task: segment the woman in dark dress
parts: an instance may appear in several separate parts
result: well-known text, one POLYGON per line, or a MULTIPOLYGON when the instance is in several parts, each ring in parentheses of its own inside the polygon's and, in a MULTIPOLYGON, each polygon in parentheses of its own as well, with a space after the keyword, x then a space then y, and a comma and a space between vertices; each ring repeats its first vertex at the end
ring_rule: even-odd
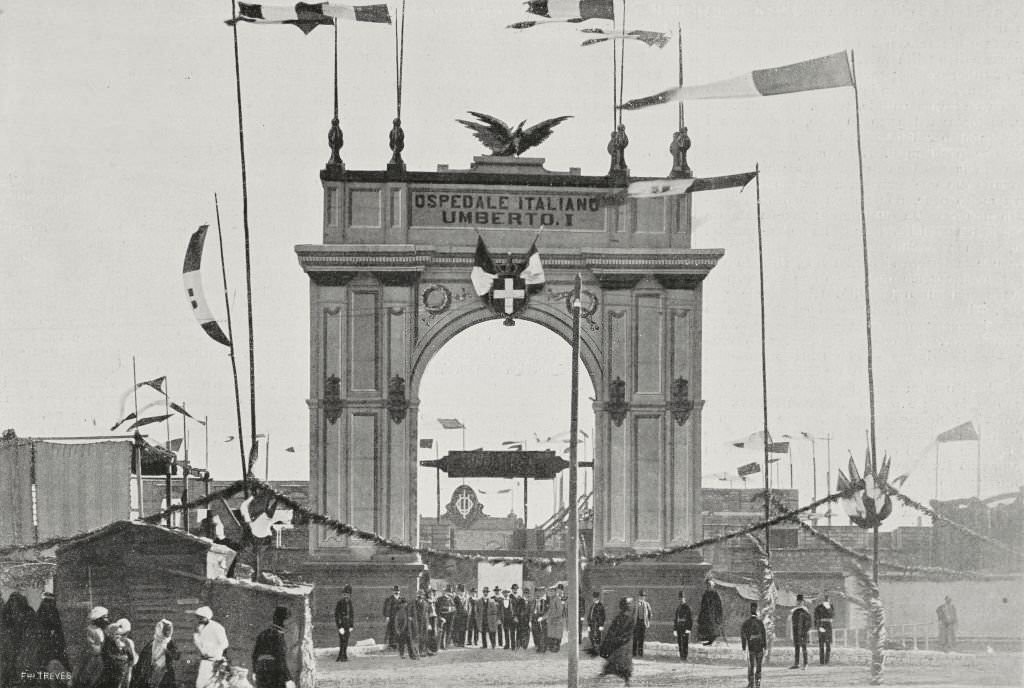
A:
MULTIPOLYGON (((65 640, 61 621, 55 600, 51 593, 44 593, 40 605, 28 627, 24 640, 18 652, 18 663, 22 670, 32 674, 48 673, 61 673, 69 670, 70 666, 67 656, 65 640)), ((29 685, 49 685, 49 680, 30 681, 29 685)))
POLYGON ((33 621, 35 614, 24 595, 18 592, 13 592, 10 596, 0 612, 0 680, 0 687, 16 686, 20 681, 20 673, 28 669, 20 664, 20 653, 23 647, 27 632, 33 621))
POLYGON ((635 611, 631 608, 628 598, 621 598, 619 602, 619 612, 607 629, 601 642, 600 655, 607 660, 601 675, 613 674, 622 677, 627 687, 633 672, 632 655, 632 648, 635 619, 635 611))
POLYGON ((180 652, 172 638, 173 634, 173 623, 166 619, 161 619, 156 625, 152 640, 144 646, 139 655, 139 660, 132 674, 131 688, 177 688, 174 663, 180 656, 180 652))

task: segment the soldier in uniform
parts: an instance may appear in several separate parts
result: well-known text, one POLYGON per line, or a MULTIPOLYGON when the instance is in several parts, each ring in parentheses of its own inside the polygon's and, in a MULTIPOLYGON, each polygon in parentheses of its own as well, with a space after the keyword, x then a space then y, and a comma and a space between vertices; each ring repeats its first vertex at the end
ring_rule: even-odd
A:
POLYGON ((814 608, 814 623, 817 628, 818 633, 819 651, 819 664, 828 664, 830 659, 833 630, 834 609, 831 605, 829 595, 825 594, 822 601, 814 608))
POLYGON ((391 594, 385 599, 383 607, 383 616, 386 624, 385 633, 385 644, 391 649, 397 649, 397 642, 395 638, 394 627, 394 616, 399 604, 402 600, 399 586, 395 585, 391 594))
POLYGON ((741 648, 748 653, 748 681, 747 688, 760 688, 761 672, 767 636, 764 625, 758 617, 757 603, 750 603, 750 616, 742 624, 740 633, 741 643, 741 648))
POLYGON ((455 647, 464 647, 466 640, 466 633, 468 629, 468 620, 469 616, 468 603, 468 597, 463 584, 458 584, 456 589, 457 591, 453 598, 455 611, 453 617, 452 639, 455 647))
POLYGON ((791 625, 794 650, 794 663, 789 669, 800 668, 800 660, 802 651, 802 668, 806 670, 807 660, 807 642, 812 619, 804 604, 804 598, 803 594, 797 594, 797 605, 791 613, 791 625))
POLYGON ((589 641, 592 649, 596 650, 600 647, 602 635, 606 619, 606 614, 604 606, 601 600, 600 591, 593 591, 593 601, 587 615, 587 620, 589 632, 589 641))
POLYGON ((689 639, 693 625, 693 620, 692 611, 687 602, 683 590, 678 593, 679 601, 675 612, 673 624, 673 634, 676 636, 679 654, 681 661, 687 661, 688 657, 688 651, 689 639))
POLYGON ((335 621, 339 637, 339 653, 336 661, 340 662, 348 661, 347 648, 351 638, 351 633, 354 626, 354 611, 351 599, 352 587, 346 583, 342 590, 342 595, 335 607, 335 621))
POLYGON ((436 597, 434 589, 428 589, 426 593, 427 608, 429 635, 429 646, 430 650, 429 654, 433 655, 437 653, 439 649, 439 627, 438 617, 436 609, 436 597))

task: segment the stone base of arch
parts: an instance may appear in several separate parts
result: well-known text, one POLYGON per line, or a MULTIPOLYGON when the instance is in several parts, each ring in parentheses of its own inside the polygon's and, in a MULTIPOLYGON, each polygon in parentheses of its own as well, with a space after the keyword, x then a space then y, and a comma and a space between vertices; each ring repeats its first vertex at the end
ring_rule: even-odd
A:
MULTIPOLYGON (((642 589, 652 607, 653 621, 646 635, 646 641, 674 642, 672 622, 675 609, 678 604, 678 593, 683 591, 696 619, 705 578, 712 565, 702 561, 700 554, 687 552, 666 559, 593 565, 586 569, 584 590, 588 609, 592 599, 592 591, 600 591, 607 614, 612 615, 617 611, 620 598, 625 597, 635 598, 642 589)), ((691 643, 697 642, 695 638, 691 638, 691 643)))

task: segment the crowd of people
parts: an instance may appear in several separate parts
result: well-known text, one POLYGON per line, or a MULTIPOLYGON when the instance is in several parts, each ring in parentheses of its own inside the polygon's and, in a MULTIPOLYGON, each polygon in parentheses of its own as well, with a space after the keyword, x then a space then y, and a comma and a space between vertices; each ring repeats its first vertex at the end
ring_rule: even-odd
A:
MULTIPOLYGON (((181 652, 174 638, 175 628, 169 619, 160 619, 140 649, 130 635, 134 628, 126 617, 112 621, 109 609, 97 605, 88 612, 86 627, 82 631, 83 648, 79 656, 69 657, 63 627, 54 596, 45 592, 35 611, 23 594, 14 591, 0 607, 0 687, 10 688, 178 688, 182 685, 177 670, 181 652)), ((249 682, 249 668, 232 666, 225 660, 229 642, 223 625, 216 621, 211 607, 201 606, 192 613, 195 623, 192 641, 199 655, 195 687, 250 686, 257 688, 294 688, 295 684, 288 668, 285 629, 290 613, 288 607, 280 606, 274 610, 271 625, 255 638, 251 658, 252 683, 249 682)))
MULTIPOLYGON (((385 625, 385 644, 404 658, 416 659, 454 648, 475 647, 515 651, 528 649, 532 646, 537 652, 559 652, 565 631, 568 607, 563 584, 547 588, 540 586, 533 590, 513 584, 507 589, 483 587, 481 591, 459 584, 446 586, 444 590, 418 589, 413 600, 404 598, 398 585, 394 586, 391 594, 384 600, 382 613, 385 625)), ((347 646, 353 630, 354 614, 351 601, 351 587, 346 585, 335 609, 335 619, 339 637, 339 653, 336 661, 348 661, 347 646)))

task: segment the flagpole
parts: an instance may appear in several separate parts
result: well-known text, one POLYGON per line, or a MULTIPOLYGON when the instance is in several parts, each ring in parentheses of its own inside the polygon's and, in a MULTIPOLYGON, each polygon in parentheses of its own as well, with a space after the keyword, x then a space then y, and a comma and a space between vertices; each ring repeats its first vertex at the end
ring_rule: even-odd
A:
MULTIPOLYGON (((133 443, 137 455, 136 472, 139 514, 140 521, 144 515, 143 507, 144 503, 143 498, 143 490, 142 469, 143 455, 142 448, 139 442, 133 439, 133 443)), ((133 389, 133 394, 135 418, 137 424, 139 417, 137 394, 138 385, 137 381, 136 360, 133 354, 132 359, 133 389)), ((137 428, 135 434, 139 434, 137 428)))
POLYGON ((579 551, 577 485, 578 458, 577 453, 579 360, 581 307, 581 276, 578 272, 575 278, 573 304, 571 383, 570 433, 569 451, 570 459, 569 473, 568 556, 569 571, 568 576, 569 599, 568 612, 568 653, 569 657, 568 676, 568 688, 578 688, 579 684, 579 551))
MULTIPOLYGON (((182 500, 182 504, 188 504, 189 500, 188 495, 188 483, 190 466, 188 459, 188 448, 187 417, 182 413, 183 435, 182 442, 184 461, 182 473, 183 483, 182 500)), ((189 509, 184 509, 182 513, 183 517, 183 529, 186 533, 189 532, 189 509)), ((185 402, 182 402, 182 409, 186 410, 185 402)))
POLYGON ((979 500, 981 497, 981 442, 980 423, 979 427, 976 431, 977 437, 976 444, 977 456, 976 460, 977 470, 977 482, 976 495, 979 500))
MULTIPOLYGON (((677 23, 678 43, 678 84, 681 89, 684 81, 683 64, 683 52, 681 28, 681 23, 677 23)), ((684 106, 684 99, 680 98, 678 102, 679 130, 683 131, 685 127, 684 106)))
MULTIPOLYGON (((165 424, 167 447, 169 451, 170 439, 169 385, 165 377, 163 390, 165 405, 165 424)), ((169 509, 172 505, 172 496, 171 463, 169 459, 165 465, 165 494, 166 508, 169 509)), ((165 518, 165 524, 168 528, 172 527, 172 517, 169 512, 165 518)))
POLYGON ((766 556, 770 557, 770 529, 766 522, 770 519, 771 485, 769 455, 768 407, 767 396, 766 356, 765 290, 764 285, 763 238, 761 208, 761 196, 759 166, 759 162, 755 167, 758 250, 759 276, 761 341, 761 368, 762 390, 763 432, 763 443, 765 476, 764 480, 765 490, 764 515, 766 523, 765 528, 765 546, 766 556))
MULTIPOLYGON (((623 102, 624 82, 624 61, 626 42, 627 41, 623 40, 620 54, 619 67, 620 71, 619 78, 619 88, 618 99, 616 103, 617 106, 623 102)), ((626 0, 622 0, 622 10, 621 33, 625 37, 626 29, 626 0)), ((618 124, 622 124, 622 117, 621 110, 618 110, 619 114, 618 124)))
MULTIPOLYGON (((232 22, 237 109, 239 133, 244 245, 249 360, 250 410, 251 445, 255 446, 257 428, 256 419, 254 338, 251 271, 251 246, 248 216, 247 175, 246 169, 243 118, 241 94, 236 1, 232 0, 232 22)), ((251 473, 252 465, 245 467, 243 481, 251 473)), ((244 493, 248 496, 247 487, 244 493)))
MULTIPOLYGON (((218 197, 214 194, 222 279, 229 343, 229 355, 233 380, 239 447, 243 482, 247 476, 246 459, 241 411, 240 390, 235 349, 231 311, 227 285, 225 261, 218 197)), ((248 498, 248 484, 243 485, 244 496, 248 498)), ((208 459, 208 435, 207 438, 207 469, 209 468, 208 459)))

